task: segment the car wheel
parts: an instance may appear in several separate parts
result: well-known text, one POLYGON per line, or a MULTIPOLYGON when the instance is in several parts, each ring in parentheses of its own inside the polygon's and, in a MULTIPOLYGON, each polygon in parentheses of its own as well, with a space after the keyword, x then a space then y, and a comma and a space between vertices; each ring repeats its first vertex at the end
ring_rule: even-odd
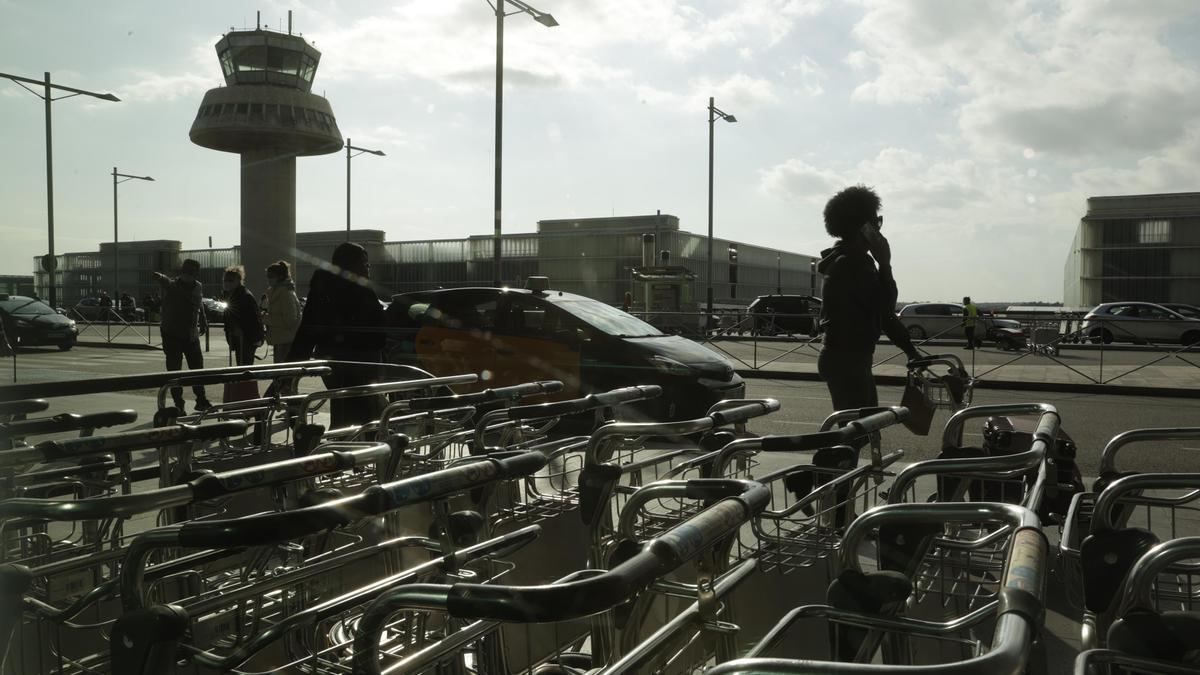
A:
POLYGON ((1186 345, 1194 345, 1200 342, 1200 331, 1192 330, 1184 333, 1181 339, 1181 344, 1186 345))
POLYGON ((926 332, 921 326, 914 325, 907 327, 907 331, 911 339, 918 340, 922 340, 926 338, 926 332))
POLYGON ((1099 329, 1094 331, 1090 334, 1091 342, 1096 343, 1111 344, 1113 341, 1112 333, 1106 329, 1099 329))
POLYGON ((64 342, 57 345, 60 351, 68 351, 74 347, 75 342, 64 342))

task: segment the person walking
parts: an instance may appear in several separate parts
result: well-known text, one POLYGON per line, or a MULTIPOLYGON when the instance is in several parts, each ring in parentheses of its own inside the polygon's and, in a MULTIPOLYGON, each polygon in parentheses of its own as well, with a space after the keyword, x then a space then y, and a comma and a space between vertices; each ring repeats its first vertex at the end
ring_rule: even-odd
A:
POLYGON ((818 372, 826 383, 835 410, 878 406, 878 396, 871 368, 876 344, 882 332, 912 360, 921 356, 894 312, 898 289, 892 274, 890 245, 881 232, 880 199, 872 189, 858 184, 843 190, 832 197, 825 206, 823 214, 826 232, 837 240, 832 248, 823 251, 817 269, 824 277, 824 290, 819 325, 824 334, 822 348, 818 360, 818 372))
POLYGON ((978 307, 972 302, 970 296, 963 297, 962 324, 966 338, 966 344, 965 349, 972 350, 982 345, 982 340, 977 340, 976 335, 976 330, 979 312, 978 307))
MULTIPOLYGON (((162 290, 160 333, 168 371, 180 371, 185 357, 189 369, 200 369, 204 367, 199 337, 207 332, 208 325, 202 306, 202 285, 197 279, 200 269, 199 261, 187 259, 182 262, 178 275, 173 279, 159 272, 152 273, 162 290)), ((208 401, 203 385, 196 385, 192 388, 195 395, 195 409, 199 412, 210 409, 213 405, 208 401)), ((176 408, 184 412, 184 401, 181 387, 172 387, 171 394, 176 408)))
MULTIPOLYGON (((380 369, 375 365, 382 361, 385 338, 383 309, 370 283, 368 254, 362 246, 351 242, 342 242, 334 251, 331 265, 324 265, 313 273, 309 286, 309 293, 287 361, 303 361, 313 357, 357 363, 334 365, 332 374, 324 377, 325 385, 331 389, 377 382, 380 369)), ((345 399, 332 399, 330 412, 332 428, 364 423, 377 417, 382 410, 378 396, 345 399)))
POLYGON ((108 294, 106 290, 101 290, 98 304, 101 309, 101 319, 106 320, 111 319, 110 312, 113 306, 113 300, 108 294))
POLYGON ((244 285, 244 269, 240 266, 231 266, 225 269, 223 277, 223 288, 227 295, 227 306, 224 316, 226 339, 237 365, 253 365, 257 346, 263 342, 263 331, 259 316, 259 307, 252 294, 244 285))
POLYGON ((266 333, 266 342, 272 347, 274 363, 286 362, 300 322, 301 306, 295 291, 295 285, 290 275, 290 267, 286 261, 281 260, 269 266, 266 270, 268 285, 264 307, 263 321, 266 333))

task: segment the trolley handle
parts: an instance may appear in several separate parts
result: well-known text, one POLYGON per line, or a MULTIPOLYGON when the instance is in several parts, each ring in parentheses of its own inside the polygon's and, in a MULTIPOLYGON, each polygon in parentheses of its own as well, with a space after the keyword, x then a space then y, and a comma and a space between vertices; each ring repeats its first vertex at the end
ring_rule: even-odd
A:
POLYGON ((868 417, 877 413, 900 410, 900 406, 877 406, 853 409, 847 409, 833 412, 822 421, 819 431, 828 431, 837 428, 839 424, 868 417))
POLYGON ((1126 446, 1137 442, 1171 440, 1194 440, 1200 437, 1200 427, 1179 427, 1177 428, 1151 428, 1130 430, 1117 435, 1108 442, 1102 451, 1099 469, 1100 476, 1116 473, 1116 456, 1119 451, 1126 446))
POLYGON ((963 427, 968 420, 1005 415, 1011 416, 1022 415, 1039 415, 1039 422, 1033 435, 1035 439, 1042 438, 1048 445, 1056 441, 1061 421, 1060 416, 1055 406, 1047 403, 1015 403, 1013 404, 977 405, 962 409, 952 415, 944 427, 942 443, 943 447, 957 447, 961 444, 963 427))
POLYGON ((407 437, 397 435, 387 443, 330 444, 319 448, 311 455, 220 472, 207 472, 184 484, 140 492, 74 500, 15 498, 0 501, 0 519, 19 518, 62 522, 130 517, 144 513, 232 495, 244 491, 348 469, 368 463, 382 461, 407 445, 407 437))
POLYGON ((1114 520, 1116 508, 1123 498, 1132 493, 1157 489, 1200 489, 1200 473, 1178 473, 1174 474, 1158 473, 1143 473, 1122 477, 1109 484, 1096 498, 1093 511, 1091 532, 1116 529, 1117 524, 1114 520))
POLYGON ((364 611, 355 635, 354 656, 355 673, 380 673, 378 648, 381 632, 389 616, 402 609, 422 609, 445 612, 456 618, 528 623, 565 621, 607 611, 647 588, 656 580, 732 534, 766 505, 770 493, 764 491, 751 490, 741 497, 726 498, 648 542, 635 554, 610 570, 588 570, 562 582, 536 586, 521 586, 470 584, 412 584, 394 587, 382 594, 364 611))
POLYGON ((899 473, 889 489, 888 504, 900 504, 920 476, 976 473, 997 474, 1029 471, 1037 468, 1044 462, 1046 455, 1046 443, 1038 438, 1027 451, 1010 455, 1002 455, 978 457, 932 459, 916 462, 907 466, 899 473))
POLYGON ((1192 536, 1173 539, 1159 544, 1147 551, 1135 562, 1126 575, 1123 582, 1115 616, 1120 617, 1136 610, 1156 611, 1155 594, 1155 584, 1160 574, 1167 572, 1170 567, 1184 561, 1200 558, 1200 537, 1192 536))
POLYGON ((515 456, 499 458, 485 457, 434 472, 368 488, 358 495, 300 509, 221 520, 195 521, 148 531, 136 536, 130 545, 121 570, 121 594, 127 610, 140 608, 142 604, 141 584, 146 558, 153 549, 165 547, 220 548, 270 545, 344 526, 362 518, 379 515, 410 504, 429 502, 497 481, 530 475, 546 465, 545 455, 535 452, 526 452, 515 456))
POLYGON ((565 401, 511 407, 506 412, 507 419, 514 421, 566 416, 614 406, 626 403, 654 398, 662 395, 662 388, 657 385, 639 385, 620 388, 565 401))
POLYGON ((11 416, 31 414, 45 411, 49 406, 48 400, 42 399, 24 399, 22 400, 0 401, 0 416, 11 416))
POLYGON ((246 421, 224 421, 207 424, 197 425, 183 424, 107 435, 50 441, 44 441, 31 447, 0 451, 0 469, 27 463, 59 461, 115 452, 127 452, 186 442, 211 440, 244 434, 248 426, 246 421))
POLYGON ((815 450, 842 445, 850 445, 856 440, 870 435, 906 419, 909 412, 906 407, 896 407, 851 421, 844 426, 835 430, 787 436, 764 436, 759 439, 763 451, 800 451, 815 450))
POLYGON ((918 370, 936 365, 946 365, 958 371, 966 370, 960 356, 953 354, 931 354, 907 361, 907 366, 910 371, 918 370))
POLYGON ((560 392, 564 387, 563 382, 556 380, 545 380, 504 387, 492 388, 473 393, 445 396, 418 398, 407 401, 407 408, 414 411, 425 410, 437 410, 453 407, 472 406, 495 401, 515 401, 525 397, 560 392))
POLYGON ((779 411, 781 406, 777 399, 769 398, 762 399, 750 399, 717 403, 707 416, 712 419, 714 427, 742 423, 751 419, 779 411))
POLYGON ((117 426, 135 422, 137 418, 137 411, 130 409, 81 414, 71 413, 62 413, 49 417, 6 422, 0 422, 0 438, 22 437, 117 426))
POLYGON ((420 378, 351 386, 342 388, 319 391, 308 395, 301 404, 296 420, 304 420, 312 409, 321 402, 327 400, 359 397, 452 386, 459 384, 471 384, 479 380, 478 375, 472 374, 464 374, 436 377, 428 376, 420 378))
POLYGON ((652 501, 672 498, 700 500, 709 505, 725 498, 742 497, 752 504, 762 500, 769 502, 770 490, 761 483, 752 480, 717 478, 702 478, 686 480, 659 480, 639 488, 628 497, 619 514, 618 531, 626 539, 636 542, 635 530, 636 520, 643 506, 652 501), (755 494, 760 490, 764 495, 755 494))

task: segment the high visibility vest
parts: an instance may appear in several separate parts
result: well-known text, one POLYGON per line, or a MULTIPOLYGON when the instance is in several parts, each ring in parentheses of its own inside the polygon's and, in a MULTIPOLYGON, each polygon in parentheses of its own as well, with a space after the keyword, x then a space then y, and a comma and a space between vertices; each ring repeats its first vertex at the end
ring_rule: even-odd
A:
POLYGON ((964 304, 964 311, 963 326, 966 327, 972 328, 976 326, 976 318, 978 315, 978 307, 973 303, 964 304))

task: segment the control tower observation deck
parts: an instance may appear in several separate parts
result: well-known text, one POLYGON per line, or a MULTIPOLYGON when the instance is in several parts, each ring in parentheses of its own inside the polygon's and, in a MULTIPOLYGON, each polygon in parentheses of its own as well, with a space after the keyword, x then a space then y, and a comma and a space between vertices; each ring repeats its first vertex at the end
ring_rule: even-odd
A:
POLYGON ((241 260, 246 272, 246 285, 257 295, 265 289, 265 267, 279 259, 294 263, 296 220, 296 157, 334 153, 344 145, 328 100, 310 92, 321 54, 298 35, 260 30, 229 32, 215 46, 227 86, 207 91, 190 131, 190 140, 200 146, 241 155, 241 188, 240 211, 241 260))

